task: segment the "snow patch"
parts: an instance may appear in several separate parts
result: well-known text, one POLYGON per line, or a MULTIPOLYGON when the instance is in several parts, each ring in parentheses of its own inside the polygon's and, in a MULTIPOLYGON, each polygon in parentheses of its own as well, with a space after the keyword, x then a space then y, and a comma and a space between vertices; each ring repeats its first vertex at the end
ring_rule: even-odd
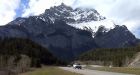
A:
POLYGON ((55 19, 50 17, 49 18, 53 24, 55 21, 55 19))
POLYGON ((39 18, 45 22, 46 21, 45 18, 41 17, 39 18))
MULTIPOLYGON (((93 21, 80 23, 68 23, 68 25, 72 26, 79 29, 83 29, 83 31, 85 27, 90 28, 91 28, 93 33, 96 33, 98 29, 100 26, 104 26, 106 29, 105 33, 106 32, 107 32, 116 27, 115 26, 115 25, 113 21, 108 19, 104 19, 106 20, 97 21, 93 21)), ((94 35, 93 36, 94 38, 94 35)))
POLYGON ((61 16, 56 13, 53 13, 57 16, 61 16))

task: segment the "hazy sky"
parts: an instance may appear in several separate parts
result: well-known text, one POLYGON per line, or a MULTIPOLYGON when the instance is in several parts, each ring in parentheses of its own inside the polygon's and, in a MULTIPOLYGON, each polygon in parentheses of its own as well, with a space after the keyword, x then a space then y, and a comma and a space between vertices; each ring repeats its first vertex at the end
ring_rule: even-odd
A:
POLYGON ((123 24, 127 26, 129 30, 130 30, 138 37, 140 37, 140 20, 139 22, 140 16, 140 0, 0 0, 0 25, 3 25, 13 20, 17 17, 27 17, 31 15, 38 15, 44 12, 46 8, 47 9, 48 9, 52 6, 56 5, 56 6, 61 4, 62 2, 66 4, 67 5, 74 7, 72 8, 81 7, 88 8, 92 8, 96 9, 99 13, 107 18, 112 20, 117 24, 123 24))

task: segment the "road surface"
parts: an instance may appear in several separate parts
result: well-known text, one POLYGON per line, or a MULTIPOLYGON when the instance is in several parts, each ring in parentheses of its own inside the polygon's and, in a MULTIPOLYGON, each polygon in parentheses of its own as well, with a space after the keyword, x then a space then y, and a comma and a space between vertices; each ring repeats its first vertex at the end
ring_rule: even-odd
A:
POLYGON ((75 69, 71 67, 60 67, 61 69, 73 72, 78 73, 84 75, 136 75, 134 74, 130 74, 118 73, 112 72, 100 71, 87 69, 83 69, 81 70, 75 69))

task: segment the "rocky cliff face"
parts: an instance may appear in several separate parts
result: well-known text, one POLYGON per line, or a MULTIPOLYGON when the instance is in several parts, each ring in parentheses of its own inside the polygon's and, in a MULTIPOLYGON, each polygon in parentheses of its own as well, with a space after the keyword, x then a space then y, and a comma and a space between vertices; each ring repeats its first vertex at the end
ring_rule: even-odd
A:
POLYGON ((96 44, 102 48, 117 48, 124 47, 135 46, 137 43, 138 42, 134 35, 128 30, 126 26, 123 25, 123 26, 116 25, 115 28, 110 30, 111 31, 106 32, 106 29, 105 28, 101 26, 101 28, 100 26, 98 30, 95 34, 95 39, 94 37, 96 44))
POLYGON ((134 56, 134 58, 128 66, 130 67, 139 68, 140 68, 140 52, 138 53, 134 56))
POLYGON ((38 16, 31 16, 27 18, 18 18, 13 21, 9 23, 5 26, 0 27, 0 37, 2 38, 9 37, 28 38, 34 41, 47 48, 55 55, 63 59, 72 59, 82 53, 88 50, 96 48, 113 48, 124 47, 133 46, 137 44, 137 40, 133 34, 124 26, 115 25, 114 23, 109 21, 109 22, 94 9, 87 9, 79 8, 73 9, 70 7, 63 4, 59 5, 61 6, 56 6, 46 10, 45 13, 42 14, 38 16), (106 27, 104 26, 107 25, 112 25, 108 27, 106 27))
MULTIPOLYGON (((95 43, 93 37, 92 39, 92 35, 89 31, 77 29, 69 25, 67 25, 65 21, 61 20, 55 20, 54 24, 53 22, 52 24, 51 19, 48 19, 47 23, 45 20, 45 22, 37 16, 33 16, 28 18, 25 21, 19 24, 18 22, 17 26, 15 23, 14 25, 11 23, 6 26, 7 29, 2 31, 6 31, 7 30, 9 32, 3 32, 4 35, 10 34, 11 35, 14 37, 20 37, 29 38, 34 41, 49 49, 50 51, 51 52, 63 59, 71 59, 80 54, 81 53, 86 52, 84 51, 89 50, 93 48, 97 48, 97 45, 95 43), (15 32, 20 29, 19 28, 23 30, 19 32, 25 32, 24 33, 26 34, 24 37, 23 33, 21 33, 21 35, 16 35, 16 33, 15 32), (17 27, 17 30, 16 29, 16 28, 13 30, 14 29, 9 27, 17 27), (14 32, 10 32, 11 28, 13 31, 14 32)), ((2 37, 4 37, 3 34, 2 37)), ((12 36, 7 36, 10 37, 12 36)))

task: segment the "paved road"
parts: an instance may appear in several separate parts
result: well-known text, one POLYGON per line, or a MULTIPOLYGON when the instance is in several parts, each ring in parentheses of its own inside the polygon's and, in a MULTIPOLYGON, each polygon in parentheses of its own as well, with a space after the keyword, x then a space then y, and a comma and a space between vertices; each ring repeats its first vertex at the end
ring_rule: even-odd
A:
POLYGON ((135 75, 133 74, 128 74, 120 73, 110 72, 100 71, 87 69, 77 70, 79 69, 74 69, 71 67, 60 67, 61 69, 73 72, 85 75, 135 75))

